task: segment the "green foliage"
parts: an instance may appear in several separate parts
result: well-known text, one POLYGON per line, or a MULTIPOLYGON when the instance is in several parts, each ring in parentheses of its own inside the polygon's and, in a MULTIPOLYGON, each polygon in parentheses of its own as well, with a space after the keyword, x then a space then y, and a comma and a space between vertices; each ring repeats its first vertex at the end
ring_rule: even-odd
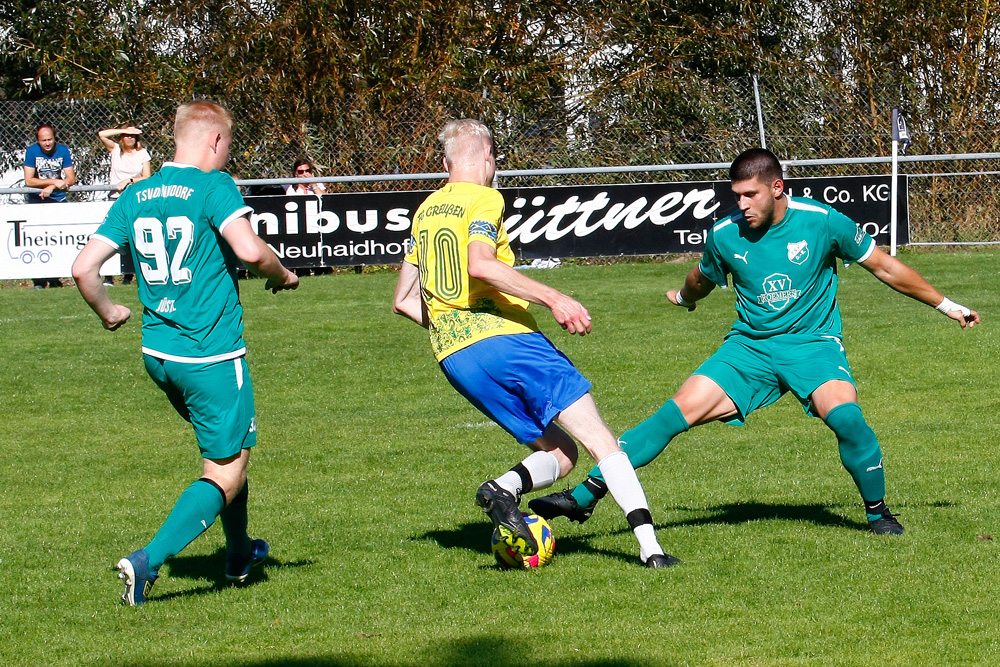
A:
MULTIPOLYGON (((649 665, 856 665, 995 664, 1000 656, 996 632, 997 502, 996 488, 1000 341, 992 321, 1000 306, 994 282, 998 253, 909 253, 905 258, 953 299, 982 311, 985 324, 965 333, 935 311, 895 294, 858 266, 842 272, 840 300, 848 349, 864 410, 885 451, 890 503, 908 529, 899 540, 867 535, 860 503, 829 432, 787 397, 738 428, 710 424, 682 435, 641 474, 663 545, 685 562, 669 571, 651 572, 637 566, 634 539, 610 499, 582 526, 556 521, 557 554, 552 564, 536 572, 499 572, 489 556, 490 525, 472 501, 476 485, 513 465, 524 452, 452 390, 433 361, 424 330, 390 313, 393 273, 304 277, 299 292, 270 295, 256 279, 242 284, 261 438, 251 464, 251 532, 270 540, 273 553, 248 587, 225 586, 222 530, 216 525, 167 565, 148 605, 134 610, 117 605, 121 586, 109 569, 114 560, 147 541, 183 488, 201 472, 192 433, 146 376, 140 362, 136 289, 112 287, 114 297, 136 309, 135 321, 114 335, 103 330, 74 290, 6 289, 0 302, 0 332, 5 342, 0 381, 4 418, 0 423, 0 517, 0 587, 4 592, 0 663, 14 665, 337 666, 506 665, 635 667, 649 665)), ((733 319, 733 294, 717 290, 692 313, 664 305, 664 290, 679 284, 693 260, 668 262, 565 267, 532 275, 582 299, 594 317, 595 332, 584 338, 567 336, 543 311, 537 314, 546 332, 594 382, 595 398, 617 433, 651 414, 719 343, 733 319)), ((584 456, 568 481, 579 482, 588 466, 584 456)))
MULTIPOLYGON (((1000 17, 987 2, 926 2, 915 0, 876 2, 869 0, 824 0, 814 3, 817 39, 810 59, 793 61, 789 77, 820 75, 820 90, 840 91, 843 102, 854 109, 855 114, 841 114, 833 108, 824 127, 831 142, 845 133, 852 121, 871 133, 880 152, 886 152, 889 136, 879 130, 892 106, 899 106, 912 118, 919 119, 918 132, 914 132, 914 153, 975 152, 983 149, 978 136, 985 130, 1000 127, 1000 107, 991 101, 1000 78, 999 49, 1000 17), (829 124, 833 117, 840 117, 840 123, 829 124)), ((829 144, 817 147, 820 156, 837 148, 829 144)), ((791 99, 801 99, 794 91, 791 99)))
MULTIPOLYGON (((756 74, 778 101, 765 111, 768 118, 816 137, 810 156, 858 155, 858 147, 843 144, 861 132, 884 149, 883 129, 892 106, 901 106, 924 124, 924 137, 960 131, 968 143, 982 127, 1000 126, 993 91, 997 89, 1000 15, 983 2, 832 0, 764 3, 741 0, 648 1, 637 5, 568 0, 544 3, 470 0, 435 4, 420 0, 310 0, 155 2, 81 0, 68 5, 17 0, 0 7, 0 91, 10 99, 98 98, 139 115, 153 109, 167 111, 191 95, 223 98, 251 128, 245 170, 266 174, 287 169, 269 162, 269 156, 302 153, 330 155, 332 173, 421 172, 438 168, 432 137, 443 118, 477 115, 518 141, 507 152, 515 166, 573 166, 569 154, 589 156, 592 162, 662 162, 665 147, 682 161, 727 159, 715 153, 719 135, 754 141, 752 103, 725 86, 726 78, 756 74)), ((947 152, 959 152, 945 135, 947 152)))

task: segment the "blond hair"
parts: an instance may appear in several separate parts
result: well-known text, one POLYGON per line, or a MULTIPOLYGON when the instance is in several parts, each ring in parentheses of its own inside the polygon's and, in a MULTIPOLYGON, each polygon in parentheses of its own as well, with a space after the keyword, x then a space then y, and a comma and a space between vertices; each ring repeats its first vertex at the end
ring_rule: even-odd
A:
POLYGON ((493 147, 493 137, 488 127, 480 121, 469 118, 449 121, 441 131, 438 138, 444 151, 446 159, 451 166, 471 166, 477 164, 482 158, 482 147, 486 146, 493 147))
POLYGON ((220 104, 207 100, 197 100, 181 104, 176 111, 174 127, 175 141, 179 143, 194 140, 208 132, 223 131, 227 136, 231 134, 233 119, 232 113, 220 104))

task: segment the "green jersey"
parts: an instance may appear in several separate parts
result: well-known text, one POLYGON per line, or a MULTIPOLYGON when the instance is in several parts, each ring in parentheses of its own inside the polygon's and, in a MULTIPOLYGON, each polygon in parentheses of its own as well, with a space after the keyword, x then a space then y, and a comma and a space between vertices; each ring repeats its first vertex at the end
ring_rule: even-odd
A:
POLYGON ((94 236, 121 251, 127 246, 137 270, 138 296, 144 307, 142 352, 158 358, 189 363, 204 363, 235 358, 245 354, 242 306, 239 299, 237 273, 240 263, 221 234, 227 224, 250 213, 231 177, 219 171, 204 172, 194 166, 168 162, 156 174, 126 189, 115 203, 94 236))
POLYGON ((738 212, 716 224, 709 232, 700 268, 703 274, 718 285, 725 286, 729 274, 737 297, 736 306, 738 318, 729 335, 739 334, 754 338, 764 338, 787 333, 811 333, 841 337, 842 327, 836 296, 838 282, 836 261, 857 262, 866 260, 876 247, 874 240, 848 217, 829 207, 810 199, 786 197, 788 209, 782 220, 764 231, 751 229, 742 214, 738 212))

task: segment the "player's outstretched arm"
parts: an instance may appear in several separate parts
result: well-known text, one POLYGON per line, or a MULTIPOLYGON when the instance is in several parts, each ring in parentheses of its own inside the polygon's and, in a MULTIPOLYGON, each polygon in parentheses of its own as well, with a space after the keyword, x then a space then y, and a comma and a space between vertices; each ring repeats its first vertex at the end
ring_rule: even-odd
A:
POLYGON ((78 288, 85 301, 100 318, 104 327, 111 331, 115 331, 127 322, 131 313, 128 307, 111 302, 99 272, 101 266, 117 252, 114 248, 98 239, 91 239, 75 260, 72 269, 72 273, 78 288))
POLYGON ((861 263, 865 268, 881 281, 900 293, 933 307, 958 322, 963 329, 980 323, 980 317, 978 313, 952 301, 945 297, 914 269, 876 247, 868 258, 861 263))
POLYGON ((419 267, 404 260, 401 265, 393 302, 393 312, 407 317, 425 328, 429 327, 429 321, 426 306, 420 294, 419 287, 419 267))
POLYGON ((470 276, 486 282, 499 291, 549 308, 557 322, 570 333, 584 335, 591 332, 591 317, 585 307, 574 299, 558 291, 524 275, 497 259, 495 248, 485 242, 471 241, 468 247, 469 256, 468 271, 470 276))
POLYGON ((696 265, 686 277, 684 285, 680 290, 668 290, 666 295, 670 303, 678 306, 685 307, 692 312, 696 307, 696 302, 705 297, 714 289, 715 285, 712 281, 708 280, 696 265))
POLYGON ((226 224, 222 234, 236 255, 251 272, 266 279, 265 288, 275 293, 284 290, 295 290, 298 286, 298 276, 284 267, 269 246, 253 230, 247 218, 243 217, 226 224))

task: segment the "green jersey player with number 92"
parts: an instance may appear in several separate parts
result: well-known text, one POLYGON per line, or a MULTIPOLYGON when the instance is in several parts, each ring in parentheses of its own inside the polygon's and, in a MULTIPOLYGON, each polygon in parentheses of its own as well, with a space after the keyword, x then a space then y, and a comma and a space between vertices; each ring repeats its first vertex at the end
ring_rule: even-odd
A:
POLYGON ((145 369, 181 416, 193 425, 203 460, 203 475, 185 490, 150 544, 119 560, 115 567, 125 583, 124 603, 134 605, 144 603, 162 564, 189 544, 221 516, 227 544, 226 578, 237 583, 246 579, 252 566, 265 560, 270 546, 263 539, 251 540, 247 533, 247 463, 256 438, 253 392, 247 365, 237 271, 241 264, 267 280, 265 287, 275 292, 298 287, 297 277, 281 265, 276 255, 253 230, 248 219, 251 212, 229 175, 220 171, 228 160, 233 117, 224 107, 208 101, 195 101, 179 106, 175 121, 176 156, 153 176, 125 189, 74 264, 73 274, 82 295, 108 330, 115 331, 129 319, 130 310, 110 299, 99 274, 100 267, 117 252, 129 252, 137 269, 138 296, 143 305, 142 348, 145 369))

